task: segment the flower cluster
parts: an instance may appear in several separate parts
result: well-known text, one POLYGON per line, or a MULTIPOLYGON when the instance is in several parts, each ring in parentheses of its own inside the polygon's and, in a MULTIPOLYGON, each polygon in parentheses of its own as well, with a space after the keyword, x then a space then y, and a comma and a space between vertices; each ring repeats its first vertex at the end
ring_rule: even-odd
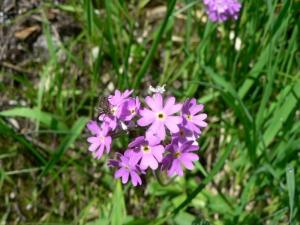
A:
POLYGON ((200 112, 204 106, 196 104, 196 98, 188 99, 182 104, 175 104, 175 97, 170 97, 164 102, 161 93, 165 90, 151 88, 156 92, 153 97, 146 96, 145 101, 149 108, 142 107, 138 97, 134 98, 128 97, 133 91, 126 90, 124 93, 116 90, 114 95, 110 95, 103 101, 106 105, 100 106, 105 108, 99 117, 100 127, 97 122, 91 120, 86 127, 96 135, 86 139, 90 144, 89 151, 95 152, 94 157, 100 159, 104 152, 104 148, 109 153, 113 137, 116 137, 130 131, 139 129, 146 133, 142 136, 137 137, 128 146, 124 153, 125 154, 117 153, 120 161, 113 159, 109 160, 108 166, 113 167, 120 167, 116 172, 114 176, 116 178, 122 177, 122 182, 127 183, 130 177, 134 186, 142 183, 139 173, 145 174, 145 170, 149 167, 153 170, 159 169, 159 163, 161 163, 161 170, 167 170, 169 177, 176 173, 181 177, 183 173, 182 165, 190 170, 194 169, 193 161, 199 160, 198 155, 192 152, 199 149, 197 140, 200 136, 202 128, 207 126, 205 120, 207 115, 200 112), (170 139, 170 143, 166 145, 167 140, 170 139))
POLYGON ((221 22, 228 20, 233 17, 236 21, 238 19, 240 8, 241 10, 241 4, 237 1, 239 0, 204 0, 204 4, 206 5, 206 11, 210 19, 214 22, 218 21, 221 22))

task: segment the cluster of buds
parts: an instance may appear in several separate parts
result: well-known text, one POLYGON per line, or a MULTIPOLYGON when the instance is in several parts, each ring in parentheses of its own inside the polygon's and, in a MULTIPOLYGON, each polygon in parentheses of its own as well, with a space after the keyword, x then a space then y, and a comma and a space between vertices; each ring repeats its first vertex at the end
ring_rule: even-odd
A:
POLYGON ((154 88, 150 86, 150 90, 155 91, 154 97, 146 96, 145 101, 150 108, 142 107, 138 97, 134 98, 128 97, 133 91, 126 90, 123 94, 116 89, 115 94, 102 99, 101 103, 99 120, 100 124, 92 120, 87 124, 87 128, 97 136, 88 137, 87 141, 91 144, 88 150, 95 152, 94 157, 100 159, 103 154, 105 149, 109 154, 112 139, 125 134, 133 130, 139 130, 143 131, 143 136, 136 137, 128 146, 124 153, 116 153, 121 160, 110 159, 108 163, 109 167, 120 167, 116 172, 114 176, 116 178, 122 177, 122 183, 127 183, 130 177, 133 185, 143 184, 139 174, 145 174, 145 170, 149 168, 156 171, 159 167, 159 163, 161 163, 161 171, 167 169, 168 175, 171 176, 176 172, 179 176, 183 175, 182 165, 190 170, 194 169, 193 161, 199 160, 198 155, 192 152, 199 149, 197 140, 200 136, 202 127, 206 127, 208 123, 204 122, 208 115, 198 113, 205 107, 201 104, 197 106, 195 98, 191 99, 187 98, 183 104, 175 104, 175 97, 169 97, 164 103, 162 95, 165 86, 154 88))
POLYGON ((206 11, 210 19, 214 22, 218 21, 221 22, 228 20, 233 17, 236 21, 237 20, 239 16, 239 12, 241 8, 241 4, 236 0, 204 0, 204 4, 206 5, 206 11))

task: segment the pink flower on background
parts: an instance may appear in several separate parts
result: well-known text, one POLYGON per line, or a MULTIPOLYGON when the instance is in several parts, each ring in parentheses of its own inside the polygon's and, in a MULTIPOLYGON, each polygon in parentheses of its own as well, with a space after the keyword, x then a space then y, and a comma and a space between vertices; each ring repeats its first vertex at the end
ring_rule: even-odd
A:
POLYGON ((197 105, 196 103, 196 99, 194 98, 190 100, 191 99, 187 98, 182 107, 182 110, 181 115, 183 119, 183 125, 185 126, 192 131, 197 132, 195 133, 201 134, 201 132, 200 128, 202 127, 206 127, 207 125, 207 123, 203 120, 207 118, 207 114, 198 114, 204 107, 204 105, 203 104, 197 105))
POLYGON ((233 17, 236 21, 237 20, 239 16, 239 12, 242 6, 238 1, 239 0, 205 0, 203 1, 206 6, 206 12, 211 20, 214 22, 218 21, 221 22, 228 20, 233 17))
MULTIPOLYGON (((208 117, 205 113, 200 113, 203 109, 203 104, 197 105, 195 98, 191 99, 187 98, 183 104, 175 104, 175 97, 169 97, 164 101, 162 95, 164 88, 159 86, 155 89, 151 88, 155 93, 153 97, 147 96, 145 101, 149 108, 141 107, 141 103, 138 97, 133 98, 128 97, 134 90, 127 90, 123 93, 116 89, 115 94, 107 97, 101 97, 101 106, 98 108, 101 114, 99 118, 101 126, 92 120, 87 124, 87 128, 95 134, 87 139, 90 144, 88 150, 95 152, 94 157, 100 159, 103 155, 105 148, 108 154, 111 148, 112 138, 117 138, 123 135, 138 133, 142 132, 143 136, 138 137, 128 145, 128 149, 123 154, 117 153, 120 160, 110 159, 107 165, 111 167, 119 167, 114 176, 116 178, 122 178, 122 182, 126 183, 131 179, 133 186, 141 185, 142 181, 139 174, 145 174, 145 170, 149 167, 153 170, 157 169, 162 162, 161 170, 167 170, 168 175, 171 176, 176 173, 180 176, 184 175, 182 165, 189 170, 195 169, 193 162, 199 160, 198 155, 192 152, 199 149, 197 140, 200 136, 202 128, 208 126, 204 120, 208 117), (136 116, 140 116, 139 118, 135 119, 136 116), (165 138, 167 134, 169 138, 165 138), (168 141, 172 139, 171 143, 168 141)), ((211 2, 215 0, 204 0, 207 2, 211 2)))
POLYGON ((154 170, 158 169, 158 162, 162 162, 163 154, 165 150, 163 145, 158 145, 161 141, 158 137, 154 136, 149 133, 146 133, 146 138, 143 136, 137 137, 134 141, 129 144, 129 148, 133 148, 134 149, 129 149, 125 151, 124 155, 130 158, 130 162, 135 165, 141 158, 140 167, 142 169, 146 169, 149 167, 154 170))
POLYGON ((132 181, 132 185, 137 186, 137 184, 142 184, 142 181, 140 177, 137 172, 139 172, 145 174, 145 171, 141 170, 139 166, 137 165, 131 164, 128 157, 126 157, 119 153, 117 153, 117 154, 121 160, 121 161, 110 159, 108 164, 107 165, 111 167, 122 167, 118 170, 117 170, 114 176, 116 179, 120 177, 122 177, 122 182, 123 184, 127 183, 129 179, 129 174, 130 176, 132 181))
POLYGON ((110 151, 110 146, 112 142, 112 138, 110 136, 106 136, 109 131, 109 127, 105 126, 101 129, 97 124, 96 122, 91 120, 89 124, 87 124, 87 128, 91 131, 97 135, 95 136, 90 137, 86 140, 90 143, 91 143, 90 147, 88 149, 89 151, 93 151, 97 150, 94 156, 94 158, 98 158, 99 160, 102 156, 104 151, 104 148, 106 148, 108 154, 110 151))
POLYGON ((140 107, 140 102, 138 97, 135 98, 137 99, 131 98, 126 99, 122 105, 121 113, 120 118, 121 120, 128 121, 132 120, 137 114, 140 107))
POLYGON ((181 110, 182 106, 181 104, 175 104, 175 97, 171 97, 167 99, 165 106, 163 106, 163 99, 161 93, 156 93, 154 98, 147 96, 145 100, 147 104, 152 110, 152 111, 146 108, 142 108, 138 111, 142 117, 137 121, 138 125, 142 126, 146 126, 152 124, 147 131, 152 131, 153 134, 158 136, 162 141, 166 135, 165 125, 172 133, 179 132, 178 124, 182 123, 182 118, 179 116, 170 116, 173 114, 181 110))
POLYGON ((179 131, 176 133, 172 133, 172 139, 177 138, 178 138, 178 144, 181 145, 187 141, 194 140, 193 145, 198 145, 198 142, 196 141, 200 136, 200 134, 196 134, 198 133, 192 131, 187 127, 181 124, 179 124, 179 131))
POLYGON ((127 97, 133 92, 133 90, 129 91, 130 90, 127 90, 123 93, 118 90, 116 90, 115 93, 115 95, 111 95, 107 97, 110 109, 110 113, 109 115, 103 114, 100 115, 99 118, 100 121, 104 121, 112 130, 115 130, 117 126, 118 122, 118 119, 120 119, 122 111, 122 106, 127 97))
POLYGON ((171 154, 166 155, 163 159, 162 161, 162 165, 161 169, 162 171, 168 168, 168 175, 171 176, 176 172, 179 176, 183 176, 183 171, 181 166, 181 162, 188 170, 193 170, 194 168, 192 161, 196 161, 200 159, 199 158, 198 155, 194 153, 190 153, 190 151, 195 151, 199 149, 199 146, 191 145, 193 144, 193 140, 185 142, 185 143, 180 146, 179 146, 178 142, 178 138, 174 138, 170 144, 166 146, 166 151, 169 151, 171 154))

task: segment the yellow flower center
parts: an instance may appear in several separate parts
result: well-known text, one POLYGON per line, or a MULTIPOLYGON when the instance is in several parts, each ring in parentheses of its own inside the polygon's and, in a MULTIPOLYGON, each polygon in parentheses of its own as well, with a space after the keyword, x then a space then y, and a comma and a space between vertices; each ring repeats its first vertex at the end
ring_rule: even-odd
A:
POLYGON ((104 142, 104 138, 101 134, 100 136, 100 140, 103 142, 104 142))
POLYGON ((166 119, 165 118, 165 114, 162 112, 161 112, 157 114, 157 119, 162 120, 166 119))
POLYGON ((142 148, 143 152, 148 153, 149 153, 151 149, 150 146, 146 145, 144 146, 142 146, 142 148))
POLYGON ((114 115, 115 115, 116 111, 116 109, 114 108, 111 109, 111 114, 114 115))
POLYGON ((174 155, 174 156, 176 159, 180 157, 181 156, 181 152, 177 151, 174 155))
POLYGON ((131 109, 130 112, 131 114, 135 114, 135 109, 131 109))

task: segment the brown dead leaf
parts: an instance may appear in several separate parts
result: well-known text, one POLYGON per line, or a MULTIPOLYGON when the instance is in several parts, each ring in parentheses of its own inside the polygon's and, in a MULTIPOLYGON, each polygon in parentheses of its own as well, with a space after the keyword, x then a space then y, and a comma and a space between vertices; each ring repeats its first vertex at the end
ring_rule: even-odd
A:
POLYGON ((15 33, 14 36, 19 39, 23 40, 27 38, 29 36, 35 31, 39 29, 40 28, 36 25, 30 27, 28 27, 24 29, 21 31, 15 33))

